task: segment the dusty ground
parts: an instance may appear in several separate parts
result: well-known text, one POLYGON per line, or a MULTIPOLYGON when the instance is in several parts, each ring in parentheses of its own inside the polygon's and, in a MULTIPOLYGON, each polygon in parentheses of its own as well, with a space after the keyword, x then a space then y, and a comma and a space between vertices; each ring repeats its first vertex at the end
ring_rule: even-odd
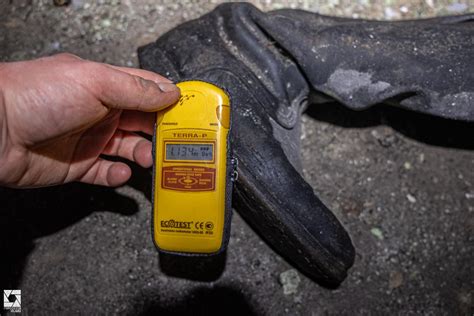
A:
MULTIPOLYGON (((330 314, 472 314, 474 310, 474 240, 474 126, 434 119, 391 109, 378 109, 357 113, 340 108, 311 108, 304 118, 303 147, 302 155, 307 178, 319 195, 349 230, 357 250, 357 260, 347 279, 338 290, 326 290, 293 270, 291 266, 269 249, 236 213, 234 218, 225 271, 220 279, 211 283, 191 281, 167 276, 161 271, 158 256, 150 239, 150 171, 138 170, 130 185, 114 190, 75 184, 61 187, 27 191, 0 190, 0 289, 21 288, 23 312, 29 314, 100 314, 104 313, 219 314, 309 315, 330 314)), ((68 51, 89 59, 137 67, 136 48, 153 40, 174 26, 211 10, 217 2, 191 1, 72 0, 70 6, 56 7, 51 1, 1 0, 0 5, 0 60, 11 61, 68 51)), ((384 19, 411 18, 472 11, 468 1, 385 1, 371 6, 368 0, 350 1, 265 1, 257 4, 265 10, 287 6, 304 8, 327 14, 384 19)))

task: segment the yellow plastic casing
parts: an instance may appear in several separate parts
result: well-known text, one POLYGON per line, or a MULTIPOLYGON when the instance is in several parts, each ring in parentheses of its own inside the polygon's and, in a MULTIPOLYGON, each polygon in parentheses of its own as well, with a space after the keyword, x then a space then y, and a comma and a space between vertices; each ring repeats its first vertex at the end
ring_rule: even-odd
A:
POLYGON ((223 244, 226 204, 226 189, 227 173, 228 136, 230 125, 230 100, 225 92, 212 84, 200 81, 186 81, 177 84, 181 91, 181 97, 177 103, 158 113, 156 125, 154 151, 155 152, 153 206, 153 234, 155 245, 162 251, 184 253, 209 254, 218 252, 223 244))

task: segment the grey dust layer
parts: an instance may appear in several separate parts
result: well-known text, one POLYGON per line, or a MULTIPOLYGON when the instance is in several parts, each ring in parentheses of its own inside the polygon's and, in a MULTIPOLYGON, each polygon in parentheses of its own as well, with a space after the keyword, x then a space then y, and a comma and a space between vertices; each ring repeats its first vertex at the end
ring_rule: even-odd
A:
MULTIPOLYGON (((168 276, 163 273, 150 234, 150 171, 135 168, 136 174, 129 185, 115 190, 74 184, 61 187, 27 191, 0 189, 0 286, 22 289, 22 310, 28 314, 100 314, 104 313, 219 314, 308 315, 331 314, 473 314, 474 216, 474 129, 472 125, 431 119, 419 115, 392 109, 376 109, 355 113, 342 107, 322 107, 311 111, 303 117, 302 152, 304 174, 317 193, 348 229, 357 250, 356 262, 342 286, 335 290, 324 289, 296 271, 276 254, 235 213, 224 274, 212 283, 192 281, 168 276)), ((51 1, 3 0, 0 4, 0 60, 11 61, 37 57, 67 51, 89 59, 125 66, 137 66, 136 48, 152 41, 174 26, 212 10, 218 1, 95 1, 73 0, 68 7, 56 7, 51 1)), ((469 1, 381 1, 371 7, 368 1, 333 1, 267 1, 253 3, 265 10, 284 7, 306 8, 326 14, 383 19, 413 18, 470 12, 469 1)))

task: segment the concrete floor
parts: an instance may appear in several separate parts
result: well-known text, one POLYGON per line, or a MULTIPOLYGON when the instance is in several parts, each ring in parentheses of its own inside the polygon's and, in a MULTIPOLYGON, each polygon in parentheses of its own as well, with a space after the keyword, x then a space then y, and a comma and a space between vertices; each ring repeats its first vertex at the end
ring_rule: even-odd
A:
MULTIPOLYGON (((215 282, 199 282, 168 276, 163 271, 150 237, 150 171, 137 169, 130 184, 116 190, 77 184, 35 190, 12 190, 0 188, 0 289, 22 289, 22 311, 27 314, 114 314, 207 315, 211 314, 262 315, 378 314, 474 314, 474 241, 474 125, 437 119, 389 108, 380 108, 356 113, 342 108, 312 107, 304 117, 302 154, 305 175, 319 196, 335 213, 349 231, 357 250, 356 262, 345 282, 336 291, 322 288, 296 271, 265 244, 235 212, 224 274, 215 282)), ((136 48, 153 40, 174 26, 211 10, 217 2, 189 1, 73 0, 68 7, 53 6, 51 1, 3 0, 0 4, 0 60, 9 61, 31 58, 67 51, 85 58, 121 65, 137 66, 136 48)), ((472 11, 468 1, 383 1, 371 6, 368 1, 266 1, 256 4, 264 10, 286 6, 298 7, 329 14, 384 19, 411 18, 472 11)))

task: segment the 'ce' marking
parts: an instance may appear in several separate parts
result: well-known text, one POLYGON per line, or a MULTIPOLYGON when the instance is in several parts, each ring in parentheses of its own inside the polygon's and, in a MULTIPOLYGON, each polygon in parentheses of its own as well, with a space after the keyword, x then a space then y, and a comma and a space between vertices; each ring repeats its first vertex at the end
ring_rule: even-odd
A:
POLYGON ((195 228, 198 229, 202 229, 200 230, 204 229, 204 222, 196 222, 195 224, 195 228))

